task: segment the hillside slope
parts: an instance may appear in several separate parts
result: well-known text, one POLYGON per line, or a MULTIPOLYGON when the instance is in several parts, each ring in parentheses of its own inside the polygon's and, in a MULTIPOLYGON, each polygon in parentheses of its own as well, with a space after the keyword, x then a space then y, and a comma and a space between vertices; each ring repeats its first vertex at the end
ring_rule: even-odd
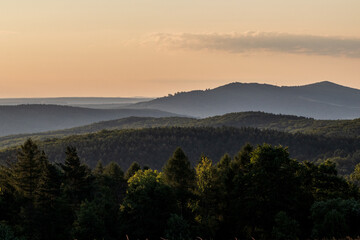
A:
MULTIPOLYGON (((355 164, 360 161, 356 156, 360 155, 358 148, 360 139, 346 138, 331 138, 313 135, 292 134, 271 130, 262 130, 251 128, 234 128, 224 127, 220 128, 200 127, 186 128, 169 127, 165 128, 152 128, 133 130, 115 130, 111 131, 105 130, 96 133, 70 136, 62 139, 50 139, 43 142, 38 142, 52 161, 62 162, 65 157, 64 152, 67 146, 71 145, 77 147, 80 158, 93 168, 99 159, 105 164, 114 161, 118 162, 124 170, 135 160, 142 165, 146 165, 152 168, 160 169, 172 153, 180 145, 188 155, 192 164, 196 164, 202 154, 207 155, 216 162, 225 153, 232 155, 236 154, 245 143, 255 144, 270 143, 268 144, 288 146, 292 158, 300 160, 319 161, 329 158, 339 157, 339 167, 342 173, 348 173, 352 171, 355 164)), ((16 157, 16 147, 0 151, 0 161, 10 160, 14 161, 16 157)))
POLYGON ((288 115, 281 115, 258 112, 243 112, 241 113, 233 113, 201 119, 188 118, 182 117, 164 117, 160 118, 146 117, 131 117, 107 121, 98 122, 88 125, 67 129, 48 132, 44 132, 32 134, 23 134, 0 137, 0 149, 22 144, 26 139, 30 137, 36 140, 44 140, 52 138, 60 138, 72 135, 92 133, 100 131, 104 129, 108 130, 152 128, 157 127, 220 127, 224 126, 241 128, 242 127, 252 127, 262 129, 269 129, 286 132, 293 133, 315 134, 330 137, 341 137, 356 138, 360 136, 360 119, 348 120, 317 120, 310 118, 300 117, 288 115))
POLYGON ((54 105, 18 105, 16 106, 0 106, 0 136, 23 133, 33 133, 45 131, 62 129, 75 127, 101 121, 115 119, 132 116, 160 117, 175 116, 178 115, 158 110, 148 109, 94 109, 54 105))
POLYGON ((205 117, 219 115, 232 112, 255 111, 262 111, 271 113, 292 115, 309 117, 317 119, 352 119, 360 117, 360 90, 346 87, 329 82, 322 82, 308 85, 295 87, 280 87, 266 84, 248 83, 233 83, 209 90, 203 91, 182 92, 166 97, 156 99, 146 102, 142 102, 131 105, 132 107, 143 108, 151 108, 174 112, 180 114, 198 117, 205 117))

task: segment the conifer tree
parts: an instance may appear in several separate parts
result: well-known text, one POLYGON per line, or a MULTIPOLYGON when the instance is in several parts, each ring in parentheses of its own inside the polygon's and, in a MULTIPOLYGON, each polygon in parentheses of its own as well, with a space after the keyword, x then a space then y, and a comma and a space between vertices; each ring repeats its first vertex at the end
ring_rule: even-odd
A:
POLYGON ((93 173, 95 176, 100 175, 102 175, 104 170, 104 168, 101 160, 100 159, 97 163, 96 167, 93 169, 93 173))
POLYGON ((64 239, 64 231, 62 221, 60 194, 61 177, 59 169, 48 161, 44 153, 42 154, 43 162, 43 170, 39 180, 38 186, 35 193, 36 222, 37 235, 39 239, 64 239))
POLYGON ((141 169, 141 167, 137 162, 133 162, 130 166, 126 172, 124 178, 126 179, 124 180, 128 180, 134 175, 135 175, 136 172, 141 169))
POLYGON ((172 187, 175 192, 176 197, 180 211, 181 217, 186 209, 189 200, 193 194, 193 192, 195 185, 195 172, 192 168, 189 161, 187 157, 181 148, 177 148, 173 154, 173 156, 168 160, 163 169, 165 183, 172 187))
POLYGON ((21 147, 21 148, 18 152, 17 157, 17 161, 13 168, 13 182, 14 186, 18 191, 21 195, 32 202, 34 201, 34 194, 38 184, 41 175, 42 167, 43 156, 39 150, 37 145, 29 138, 21 147))
POLYGON ((124 173, 119 165, 115 162, 110 162, 104 169, 103 173, 106 180, 106 184, 111 190, 113 194, 116 198, 118 203, 122 203, 121 202, 125 194, 127 185, 126 181, 124 178, 124 173))
POLYGON ((76 147, 68 146, 65 153, 66 155, 65 163, 61 166, 64 172, 65 181, 64 186, 64 193, 70 204, 73 208, 77 209, 81 202, 90 196, 91 184, 91 178, 90 171, 86 165, 81 164, 79 157, 78 158, 76 147))
POLYGON ((12 169, 12 184, 23 199, 23 203, 21 209, 20 216, 20 220, 23 232, 27 239, 31 240, 35 239, 36 227, 36 215, 34 203, 35 203, 35 193, 37 189, 42 172, 44 157, 38 148, 38 146, 29 138, 21 147, 17 155, 17 161, 14 165, 12 169))

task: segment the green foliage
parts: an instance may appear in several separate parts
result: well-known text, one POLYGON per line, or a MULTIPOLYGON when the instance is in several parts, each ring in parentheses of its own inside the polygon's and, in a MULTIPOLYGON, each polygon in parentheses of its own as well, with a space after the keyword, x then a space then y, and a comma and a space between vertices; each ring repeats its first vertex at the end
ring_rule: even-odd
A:
POLYGON ((350 176, 350 181, 354 183, 355 184, 360 187, 360 163, 356 165, 354 170, 353 172, 350 176))
POLYGON ((29 139, 21 146, 21 150, 19 150, 17 156, 18 160, 17 161, 12 168, 12 172, 11 179, 9 179, 14 187, 21 198, 23 203, 21 207, 21 211, 19 215, 21 220, 20 221, 22 230, 25 234, 28 240, 35 239, 37 233, 36 224, 37 219, 35 206, 36 192, 39 186, 40 178, 45 164, 47 160, 44 155, 44 154, 40 152, 37 145, 30 139, 29 139))
POLYGON ((206 233, 206 237, 213 238, 219 226, 218 206, 219 202, 217 201, 221 191, 221 186, 217 184, 216 169, 211 160, 203 155, 198 165, 195 167, 196 173, 196 188, 195 192, 198 199, 193 203, 193 210, 196 214, 195 219, 200 225, 202 233, 206 233))
POLYGON ((90 202, 86 200, 80 204, 80 208, 76 214, 76 218, 73 229, 73 234, 74 238, 81 240, 88 240, 103 239, 105 232, 105 225, 103 219, 99 215, 99 211, 98 207, 94 202, 90 202))
MULTIPOLYGON (((104 131, 96 133, 84 135, 76 135, 61 139, 50 139, 38 144, 45 151, 52 162, 63 162, 65 157, 64 150, 68 145, 76 146, 80 159, 85 162, 91 167, 95 167, 100 158, 105 165, 112 161, 119 163, 122 168, 127 169, 135 160, 142 166, 146 165, 153 169, 161 169, 166 161, 172 154, 173 149, 181 145, 183 150, 187 153, 189 160, 193 166, 197 164, 197 160, 202 153, 217 161, 227 152, 232 156, 236 154, 241 146, 249 142, 254 145, 266 142, 273 145, 289 146, 291 157, 300 161, 307 160, 314 162, 320 160, 332 158, 344 154, 354 156, 352 163, 348 165, 340 165, 343 167, 341 174, 351 173, 355 165, 360 159, 354 155, 358 149, 360 143, 360 139, 335 137, 326 137, 314 135, 292 134, 270 130, 262 130, 250 128, 238 128, 220 127, 216 128, 204 127, 200 127, 182 128, 174 127, 172 128, 156 128, 132 130, 120 130, 104 131)), ((15 158, 16 148, 0 151, 0 159, 6 160, 7 159, 11 160, 15 158)))
POLYGON ((103 174, 104 168, 101 160, 100 159, 97 163, 96 167, 93 169, 92 173, 95 175, 99 175, 103 174))
POLYGON ((189 202, 190 198, 192 197, 195 185, 195 173, 187 157, 181 148, 177 148, 174 153, 172 157, 168 160, 164 166, 163 171, 163 175, 165 183, 167 184, 174 190, 180 211, 180 215, 183 216, 182 214, 189 215, 189 209, 187 209, 189 202))
POLYGON ((288 115, 266 113, 262 112, 240 112, 238 113, 233 113, 201 119, 197 119, 181 117, 163 117, 159 118, 143 117, 131 117, 108 121, 104 121, 84 126, 69 129, 31 134, 13 135, 0 138, 0 149, 21 145, 26 139, 30 137, 35 140, 42 141, 55 138, 62 138, 74 135, 94 133, 105 129, 109 130, 154 128, 163 127, 220 127, 224 126, 240 128, 249 127, 263 129, 268 129, 285 132, 294 133, 315 134, 330 137, 345 137, 358 138, 360 131, 360 119, 348 120, 317 120, 310 118, 300 117, 288 115))
POLYGON ((127 180, 128 180, 133 176, 134 176, 137 171, 141 169, 141 167, 137 162, 133 162, 128 169, 125 174, 124 178, 127 180))
POLYGON ((274 237, 274 239, 279 240, 295 240, 299 238, 300 232, 300 227, 297 221, 289 217, 285 212, 282 211, 275 215, 275 222, 272 233, 274 237))
POLYGON ((167 221, 171 213, 175 211, 174 200, 170 187, 164 183, 162 175, 155 170, 139 170, 128 180, 129 184, 126 195, 120 209, 121 209, 121 218, 122 232, 131 238, 140 239, 146 239, 144 238, 154 239, 163 236, 167 221))
POLYGON ((165 238, 173 240, 189 240, 193 238, 191 238, 190 227, 189 225, 182 217, 175 214, 171 214, 171 215, 167 222, 165 233, 165 238))
POLYGON ((360 204, 356 201, 352 199, 348 200, 338 198, 319 202, 315 202, 311 208, 311 217, 314 223, 312 234, 314 237, 321 238, 325 237, 330 238, 334 237, 341 238, 347 236, 357 236, 360 232, 358 226, 360 223, 360 204))
POLYGON ((65 162, 62 166, 64 173, 65 181, 63 185, 63 189, 64 193, 68 200, 71 205, 76 207, 85 199, 90 196, 91 180, 92 182, 90 171, 86 165, 81 164, 77 152, 76 148, 69 146, 66 150, 65 154, 66 154, 65 162))
POLYGON ((163 173, 151 169, 141 170, 139 164, 135 163, 127 172, 128 182, 118 162, 111 162, 104 166, 100 162, 93 172, 81 161, 75 147, 67 147, 64 164, 52 164, 35 143, 29 139, 20 151, 18 161, 0 168, 0 219, 3 223, 0 230, 11 236, 25 236, 27 240, 64 239, 98 239, 111 240, 124 238, 126 234, 131 239, 158 239, 162 237, 170 239, 192 239, 197 236, 206 239, 307 239, 311 236, 319 238, 328 237, 359 236, 360 214, 359 189, 352 183, 339 176, 335 164, 329 160, 318 164, 307 162, 299 162, 291 159, 287 148, 265 144, 254 147, 248 143, 233 157, 226 153, 217 164, 203 155, 194 170, 189 159, 181 148, 177 148, 163 168, 163 173), (32 178, 28 177, 26 166, 32 166, 32 178), (30 189, 25 183, 25 179, 33 181, 30 189))
POLYGON ((12 227, 7 226, 6 224, 0 223, 0 239, 3 240, 21 240, 21 239, 16 237, 14 234, 14 233, 11 228, 12 227))
POLYGON ((26 198, 33 202, 34 198, 34 193, 38 183, 41 173, 43 156, 35 143, 30 139, 29 139, 21 146, 21 150, 18 151, 17 157, 17 161, 12 169, 13 171, 13 185, 17 190, 20 193, 26 198))

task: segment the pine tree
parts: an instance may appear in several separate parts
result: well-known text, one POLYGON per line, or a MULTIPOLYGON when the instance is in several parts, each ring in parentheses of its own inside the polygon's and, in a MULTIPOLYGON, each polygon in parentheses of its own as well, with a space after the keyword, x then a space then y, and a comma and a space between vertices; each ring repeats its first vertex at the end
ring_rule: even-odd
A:
POLYGON ((48 161, 44 153, 42 157, 43 159, 43 170, 39 180, 38 186, 35 192, 35 205, 37 217, 36 223, 36 227, 37 233, 39 239, 64 239, 64 231, 62 222, 60 194, 61 193, 60 189, 61 183, 62 178, 59 169, 48 161))
POLYGON ((23 199, 24 202, 22 206, 20 215, 21 223, 25 236, 30 240, 35 238, 36 228, 35 230, 36 218, 35 209, 34 205, 36 196, 35 193, 38 187, 43 168, 44 157, 38 148, 38 146, 29 138, 21 147, 17 155, 17 161, 14 165, 12 169, 12 184, 23 199))
POLYGON ((68 146, 65 153, 66 155, 65 163, 61 166, 64 172, 65 182, 63 187, 65 195, 73 209, 77 209, 82 201, 89 197, 90 197, 91 183, 91 176, 90 171, 86 165, 81 164, 80 160, 77 154, 76 147, 68 146))
POLYGON ((168 160, 163 169, 164 179, 165 179, 165 183, 172 187, 175 192, 176 199, 177 199, 180 210, 180 214, 181 216, 185 213, 189 200, 193 195, 193 191, 195 186, 195 172, 192 168, 189 161, 187 157, 181 148, 177 148, 173 154, 173 156, 168 160))
POLYGON ((27 199, 33 202, 34 198, 34 194, 39 180, 41 175, 43 157, 36 144, 29 138, 21 147, 21 148, 18 152, 17 157, 17 161, 13 168, 13 183, 18 192, 22 195, 27 199))
POLYGON ((100 159, 97 163, 96 167, 93 169, 93 173, 95 176, 100 175, 102 175, 104 170, 104 168, 101 160, 100 159))
POLYGON ((126 179, 124 180, 128 180, 134 175, 135 175, 136 172, 141 169, 141 167, 137 162, 133 162, 130 166, 126 172, 124 178, 126 179))
POLYGON ((121 203, 122 200, 125 195, 127 184, 125 179, 124 178, 124 173, 119 165, 115 162, 110 162, 104 169, 103 173, 106 180, 106 184, 111 190, 113 194, 116 198, 118 203, 121 203))

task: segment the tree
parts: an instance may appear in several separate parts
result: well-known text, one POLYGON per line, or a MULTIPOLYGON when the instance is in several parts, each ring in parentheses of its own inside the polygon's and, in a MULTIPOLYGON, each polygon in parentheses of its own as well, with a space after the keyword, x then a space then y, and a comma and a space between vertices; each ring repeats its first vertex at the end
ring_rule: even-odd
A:
POLYGON ((129 180, 137 171, 141 169, 141 167, 137 162, 133 162, 130 166, 126 172, 124 178, 126 179, 124 180, 129 180))
POLYGON ((43 170, 39 180, 38 186, 35 192, 36 223, 36 234, 39 239, 62 239, 66 238, 66 233, 63 222, 65 221, 64 217, 61 211, 63 207, 61 200, 60 201, 61 192, 60 188, 62 180, 62 176, 60 170, 54 165, 50 163, 47 159, 45 155, 43 155, 43 170))
POLYGON ((35 193, 38 187, 39 181, 43 170, 44 162, 46 158, 43 153, 41 153, 36 144, 29 138, 21 147, 17 155, 17 161, 14 165, 12 169, 12 181, 13 185, 17 191, 23 198, 23 202, 20 214, 22 228, 27 238, 31 240, 35 238, 36 226, 36 221, 35 206, 34 206, 36 194, 35 193))
POLYGON ((113 193, 113 194, 116 198, 118 203, 121 203, 125 195, 127 184, 124 178, 124 173, 119 165, 115 162, 110 162, 104 169, 103 174, 105 178, 105 183, 113 193))
POLYGON ((97 163, 96 167, 93 169, 93 173, 96 177, 96 175, 101 175, 103 174, 104 168, 101 160, 100 159, 97 163))
POLYGON ((42 167, 43 156, 38 147, 30 138, 21 146, 21 148, 18 152, 17 157, 17 161, 13 167, 12 172, 13 170, 13 183, 18 192, 27 199, 32 202, 34 201, 34 194, 38 184, 41 175, 42 167))
POLYGON ((352 174, 350 176, 350 181, 357 185, 359 188, 360 186, 360 163, 356 165, 354 170, 352 174))
POLYGON ((186 220, 185 221, 182 217, 175 214, 171 214, 171 215, 167 222, 165 233, 165 237, 166 239, 177 240, 188 240, 192 239, 191 236, 190 227, 186 220))
POLYGON ((99 215, 99 210, 97 206, 94 201, 90 202, 86 200, 80 205, 80 209, 76 213, 76 219, 73 225, 73 235, 75 239, 84 240, 100 239, 104 239, 105 231, 105 225, 103 219, 99 215))
POLYGON ((286 213, 287 212, 280 211, 275 217, 275 223, 273 229, 273 235, 274 239, 279 240, 286 240, 290 239, 294 240, 299 239, 300 231, 300 227, 297 221, 289 217, 286 213))
POLYGON ((289 158, 289 154, 286 148, 279 146, 274 147, 264 143, 253 150, 248 168, 248 172, 245 176, 244 183, 246 187, 245 190, 244 208, 246 209, 245 215, 247 219, 248 223, 251 227, 254 234, 259 237, 266 237, 271 232, 274 225, 275 216, 279 211, 284 211, 290 214, 294 214, 298 211, 294 208, 294 203, 301 202, 299 198, 302 194, 301 185, 301 180, 297 173, 300 167, 298 162, 289 158))
POLYGON ((0 239, 3 240, 21 240, 15 236, 13 231, 12 231, 11 227, 2 223, 0 223, 0 239))
POLYGON ((150 170, 141 170, 137 171, 134 176, 129 179, 129 185, 123 202, 120 207, 121 213, 121 226, 123 227, 122 231, 124 235, 127 234, 130 238, 139 239, 155 239, 164 236, 164 232, 167 221, 172 213, 175 211, 174 200, 170 187, 165 184, 161 173, 159 173, 155 170, 150 170))
MULTIPOLYGON (((195 173, 191 166, 189 161, 187 157, 181 148, 177 148, 173 154, 173 155, 166 163, 163 169, 163 174, 165 183, 167 184, 174 190, 180 211, 180 215, 183 216, 187 208, 190 199, 193 195, 195 184, 195 173)), ((185 214, 187 217, 190 214, 185 214)))
POLYGON ((312 194, 314 201, 322 201, 330 199, 339 198, 345 198, 357 197, 358 193, 345 179, 337 175, 336 164, 330 161, 326 161, 318 165, 308 162, 303 163, 304 168, 302 171, 302 176, 304 179, 304 188, 312 194))
POLYGON ((311 218, 314 223, 313 229, 312 233, 313 237, 320 238, 340 238, 348 236, 354 237, 358 236, 360 232, 358 227, 360 223, 360 205, 357 201, 352 199, 348 200, 338 198, 324 201, 315 202, 311 208, 311 218))
POLYGON ((222 190, 217 183, 216 173, 216 169, 213 165, 211 160, 204 156, 203 156, 198 164, 195 169, 196 171, 196 190, 197 200, 193 203, 192 208, 196 215, 195 219, 200 225, 200 230, 205 237, 210 238, 214 238, 215 234, 218 229, 219 225, 219 210, 218 206, 219 202, 217 201, 220 195, 219 195, 222 190))
POLYGON ((73 209, 77 209, 81 202, 82 201, 90 197, 91 183, 91 176, 90 171, 87 166, 81 164, 75 147, 68 146, 65 153, 66 155, 65 163, 61 166, 64 172, 64 183, 63 190, 69 202, 73 209))

